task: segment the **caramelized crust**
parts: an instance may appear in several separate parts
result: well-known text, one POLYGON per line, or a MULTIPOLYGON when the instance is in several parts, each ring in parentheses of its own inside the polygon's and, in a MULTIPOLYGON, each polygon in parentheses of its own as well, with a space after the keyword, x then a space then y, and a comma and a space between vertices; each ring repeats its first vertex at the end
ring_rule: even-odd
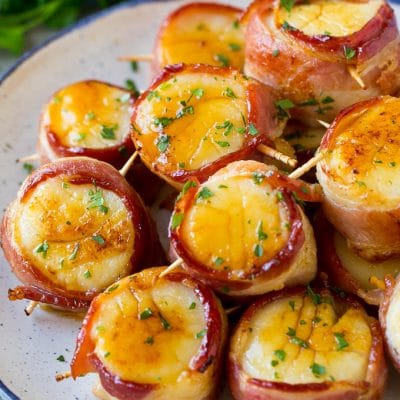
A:
MULTIPOLYGON (((191 181, 185 185, 181 197, 176 204, 171 221, 170 230, 171 243, 174 250, 184 261, 184 266, 189 272, 219 291, 233 297, 257 295, 273 290, 308 282, 314 277, 316 270, 316 253, 312 229, 300 207, 296 205, 287 185, 275 169, 254 161, 242 161, 229 164, 200 186, 191 181)), ((304 186, 305 192, 309 188, 304 186)))
POLYGON ((158 34, 155 46, 155 58, 153 64, 153 70, 158 74, 165 66, 179 63, 194 64, 199 63, 216 66, 231 66, 242 70, 244 63, 244 34, 238 22, 243 10, 234 7, 213 3, 190 3, 179 8, 167 17, 163 23, 158 34))
POLYGON ((210 175, 231 161, 249 157, 260 143, 272 144, 272 139, 280 134, 274 108, 272 95, 267 88, 253 80, 249 80, 237 71, 232 69, 213 67, 199 64, 194 66, 179 65, 166 68, 161 76, 157 78, 149 90, 142 94, 135 104, 132 119, 132 138, 144 163, 156 173, 178 188, 190 177, 203 181, 210 175))
POLYGON ((42 113, 39 130, 38 149, 42 163, 50 162, 62 157, 86 156, 110 163, 120 169, 135 149, 129 135, 130 115, 135 98, 133 93, 123 88, 100 81, 89 80, 73 83, 56 92, 45 106, 42 113))
POLYGON ((222 349, 226 333, 226 322, 222 307, 211 291, 182 272, 175 272, 159 278, 164 268, 151 268, 117 282, 94 300, 85 319, 78 339, 76 351, 71 366, 74 379, 83 373, 95 372, 99 374, 103 388, 111 395, 121 400, 136 398, 147 399, 174 398, 179 399, 195 398, 204 400, 212 399, 216 392, 222 349))
POLYGON ((323 206, 326 216, 339 232, 348 240, 348 244, 362 257, 371 260, 382 260, 400 255, 400 228, 398 222, 399 217, 400 183, 399 175, 400 165, 399 145, 400 137, 397 126, 400 122, 399 113, 400 101, 396 98, 385 96, 358 103, 342 111, 328 130, 319 149, 326 152, 326 156, 317 166, 317 176, 325 194, 323 206))
POLYGON ((267 295, 249 308, 242 317, 232 337, 229 354, 229 383, 235 400, 260 399, 286 399, 290 398, 303 399, 378 399, 382 396, 386 375, 386 367, 383 352, 382 336, 377 321, 367 315, 358 303, 343 296, 332 295, 328 290, 314 290, 309 287, 307 289, 297 288, 267 295))
POLYGON ((310 125, 318 125, 316 120, 321 118, 329 122, 344 108, 358 101, 364 100, 380 94, 395 94, 400 87, 399 70, 400 51, 399 38, 394 12, 386 2, 381 3, 374 0, 360 2, 320 0, 303 3, 295 3, 289 15, 286 10, 279 8, 279 1, 263 1, 257 0, 249 7, 244 18, 246 33, 245 73, 270 86, 278 91, 281 98, 289 98, 296 105, 289 110, 290 115, 310 125), (365 84, 366 89, 362 89, 349 73, 348 66, 352 66, 365 84), (344 22, 335 25, 334 18, 324 18, 324 13, 329 14, 333 13, 344 22), (286 18, 296 26, 291 26, 286 18), (366 21, 375 12, 374 16, 366 21))
POLYGON ((27 287, 18 288, 17 293, 10 292, 10 298, 15 299, 24 297, 74 309, 88 306, 93 297, 115 281, 147 263, 157 254, 158 242, 148 215, 139 197, 120 174, 108 164, 92 159, 81 157, 61 159, 40 168, 30 175, 21 187, 17 198, 8 208, 3 219, 1 235, 4 252, 14 273, 27 287))

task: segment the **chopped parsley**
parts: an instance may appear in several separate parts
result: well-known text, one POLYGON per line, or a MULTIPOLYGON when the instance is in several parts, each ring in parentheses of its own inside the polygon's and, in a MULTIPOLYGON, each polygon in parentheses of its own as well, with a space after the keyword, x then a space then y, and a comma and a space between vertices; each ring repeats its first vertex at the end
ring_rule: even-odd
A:
POLYGON ((108 358, 109 357, 111 353, 110 352, 106 352, 104 355, 105 358, 108 358))
POLYGON ((281 7, 285 8, 287 11, 288 12, 290 13, 292 9, 295 2, 295 0, 280 0, 280 3, 281 7))
POLYGON ((218 266, 222 265, 224 263, 224 259, 220 257, 217 257, 214 261, 214 263, 218 266))
POLYGON ((130 64, 131 69, 133 72, 137 72, 138 70, 138 62, 136 61, 131 61, 130 64))
POLYGON ((241 50, 241 46, 239 44, 235 43, 229 43, 228 45, 231 51, 236 52, 240 51, 241 50))
POLYGON ((176 117, 177 119, 181 118, 186 115, 194 115, 194 107, 191 105, 183 108, 177 112, 176 117))
POLYGON ((263 254, 264 250, 262 246, 260 244, 256 244, 255 248, 254 249, 254 255, 257 257, 261 257, 263 254))
POLYGON ((293 312, 294 310, 295 312, 295 301, 291 300, 289 301, 289 305, 293 312))
POLYGON ((78 251, 79 251, 80 245, 79 243, 76 243, 73 250, 71 254, 68 258, 68 259, 72 261, 76 259, 78 251))
POLYGON ((157 142, 156 145, 161 154, 162 153, 166 152, 169 146, 170 142, 170 136, 168 135, 161 135, 157 138, 157 142))
POLYGON ((237 98, 237 97, 231 88, 228 87, 224 90, 223 95, 230 98, 235 98, 233 99, 237 98))
POLYGON ((100 133, 103 139, 112 140, 116 139, 115 132, 116 127, 117 129, 117 125, 112 126, 108 126, 102 125, 102 129, 100 133))
POLYGON ((92 111, 88 112, 85 116, 85 118, 89 120, 93 120, 96 116, 94 112, 92 111))
POLYGON ((284 350, 280 349, 276 350, 274 352, 275 357, 277 357, 280 361, 284 361, 286 357, 286 352, 284 350))
POLYGON ((257 185, 260 185, 263 181, 265 177, 265 175, 259 172, 254 172, 252 175, 253 182, 257 185))
POLYGON ((125 87, 129 90, 133 92, 135 96, 139 95, 140 94, 139 90, 138 90, 136 85, 133 80, 129 79, 128 79, 126 80, 125 81, 125 87))
POLYGON ((218 124, 215 126, 217 130, 218 129, 224 129, 223 135, 226 136, 227 136, 230 134, 234 127, 232 122, 228 120, 225 120, 222 124, 218 124))
POLYGON ((204 329, 202 330, 196 334, 196 338, 198 339, 202 338, 206 335, 207 331, 207 329, 204 329))
POLYGON ((152 312, 151 308, 147 308, 141 312, 139 316, 140 321, 141 320, 145 320, 151 317, 152 315, 153 317, 153 310, 152 312))
POLYGON ((216 141, 216 142, 220 147, 224 148, 226 147, 230 147, 230 143, 225 141, 216 141))
POLYGON ((209 189, 207 187, 203 187, 197 195, 196 198, 196 200, 201 200, 201 199, 205 200, 210 198, 210 197, 214 196, 213 192, 209 189))
POLYGON ((236 29, 239 29, 240 28, 240 24, 238 20, 235 20, 232 25, 234 25, 232 26, 236 29))
POLYGON ((229 58, 226 56, 222 54, 216 54, 214 58, 217 61, 224 67, 228 67, 230 64, 229 58))
POLYGON ((113 285, 107 289, 106 293, 110 293, 116 290, 117 288, 118 290, 119 284, 115 284, 113 285))
POLYGON ((171 219, 171 229, 174 230, 182 223, 184 216, 184 214, 182 213, 180 214, 173 214, 172 218, 171 219))
POLYGON ((295 107, 294 103, 289 99, 281 99, 275 102, 275 108, 276 106, 278 112, 277 114, 279 119, 289 118, 290 116, 289 112, 287 111, 289 110, 294 107, 295 107))
POLYGON ((282 192, 278 191, 276 194, 277 199, 279 202, 283 201, 284 197, 282 192))
POLYGON ((346 59, 346 60, 350 60, 354 58, 356 54, 356 50, 346 45, 343 48, 343 52, 346 59))
POLYGON ((152 100, 154 99, 161 100, 161 96, 159 95, 158 91, 150 91, 148 95, 147 96, 147 100, 151 101, 152 100))
POLYGON ((86 271, 85 271, 84 275, 83 273, 84 278, 88 279, 89 278, 92 276, 90 271, 88 270, 86 271))
POLYGON ((65 359, 63 355, 59 355, 61 356, 57 357, 57 361, 64 362, 65 362, 65 359))
POLYGON ((310 369, 314 376, 318 378, 326 374, 326 368, 320 364, 314 363, 310 366, 310 369))
POLYGON ((292 31, 297 29, 295 28, 286 21, 284 21, 282 25, 282 29, 286 31, 292 31))
POLYGON ((275 360, 272 360, 271 362, 271 366, 275 367, 275 366, 279 364, 279 361, 275 360))
POLYGON ((100 245, 104 245, 105 243, 105 239, 100 235, 94 235, 93 237, 92 235, 92 240, 93 240, 100 245))
POLYGON ((171 326, 169 322, 163 317, 161 313, 158 314, 162 325, 165 331, 166 330, 170 330, 171 328, 171 326))
POLYGON ((190 181, 185 182, 185 183, 182 189, 181 194, 181 195, 185 195, 188 191, 190 188, 194 188, 198 186, 197 185, 196 182, 192 181, 188 180, 190 181))
POLYGON ((45 241, 37 246, 34 250, 35 253, 42 253, 43 258, 46 258, 48 249, 49 249, 49 245, 46 239, 45 241))
POLYGON ((349 344, 346 340, 343 333, 341 333, 335 332, 334 335, 337 345, 337 351, 340 351, 349 346, 349 344))
POLYGON ((97 188, 95 188, 95 191, 91 190, 89 190, 89 202, 87 208, 87 209, 91 209, 98 208, 101 213, 107 214, 108 212, 108 207, 105 206, 105 200, 103 196, 103 192, 97 188))
POLYGON ((306 106, 311 106, 318 105, 318 101, 314 98, 309 98, 311 99, 308 99, 300 103, 299 102, 299 106, 303 107, 306 106))
POLYGON ((276 49, 272 51, 272 55, 273 57, 277 57, 280 53, 280 50, 278 49, 276 49))
POLYGON ((149 345, 153 345, 154 341, 154 340, 153 336, 148 336, 144 342, 144 343, 149 345))
POLYGON ((257 234, 258 240, 266 240, 268 238, 268 234, 263 231, 263 223, 264 222, 260 221, 257 228, 257 234))
POLYGON ((155 117, 153 120, 154 124, 158 127, 160 127, 164 128, 170 125, 174 120, 174 118, 164 117, 155 117))
POLYGON ((322 105, 323 104, 327 104, 331 103, 335 101, 332 97, 328 96, 327 96, 325 97, 321 100, 322 105))
POLYGON ((32 164, 28 163, 23 163, 23 169, 29 174, 33 171, 34 167, 32 164))
POLYGON ((310 285, 308 285, 307 288, 307 293, 308 295, 311 299, 314 305, 318 305, 322 303, 320 295, 314 292, 310 285))
POLYGON ((196 308, 196 303, 194 302, 192 302, 189 307, 189 310, 192 310, 196 308))
POLYGON ((258 135, 259 132, 258 131, 256 127, 251 123, 250 123, 248 127, 249 134, 252 136, 254 136, 258 135))

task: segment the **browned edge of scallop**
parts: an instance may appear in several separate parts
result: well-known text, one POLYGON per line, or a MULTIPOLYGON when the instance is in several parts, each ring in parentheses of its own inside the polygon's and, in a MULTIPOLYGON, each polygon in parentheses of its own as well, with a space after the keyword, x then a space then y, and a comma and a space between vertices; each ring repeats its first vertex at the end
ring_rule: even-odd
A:
MULTIPOLYGON (((264 126, 268 126, 271 131, 275 128, 275 109, 264 111, 263 105, 271 102, 272 94, 269 88, 254 80, 245 78, 238 70, 228 67, 218 67, 202 64, 188 65, 190 64, 178 64, 165 67, 158 77, 154 80, 151 86, 143 93, 142 93, 134 104, 131 122, 134 127, 137 111, 141 104, 148 96, 150 92, 155 90, 159 85, 175 76, 175 74, 189 72, 187 73, 211 74, 219 76, 228 76, 233 74, 237 74, 243 79, 243 83, 248 87, 246 91, 248 116, 247 121, 247 128, 252 124, 258 131, 259 135, 251 135, 248 128, 244 135, 245 139, 243 146, 237 151, 221 157, 217 160, 207 164, 198 169, 188 171, 181 169, 172 172, 168 172, 144 158, 140 146, 136 147, 142 159, 146 165, 151 165, 152 169, 158 174, 163 175, 171 180, 179 183, 183 183, 188 180, 196 178, 201 182, 205 181, 209 176, 229 163, 237 160, 249 158, 255 152, 258 145, 263 144, 273 147, 275 147, 273 142, 269 136, 269 132, 265 131, 264 126)), ((131 128, 132 139, 136 146, 135 134, 135 129, 131 128)))
MULTIPOLYGON (((90 337, 94 315, 96 314, 101 303, 108 296, 112 296, 125 288, 119 287, 110 294, 101 294, 94 299, 84 320, 77 339, 75 352, 71 364, 71 371, 74 379, 90 372, 97 372, 104 388, 112 395, 121 400, 131 400, 132 398, 141 399, 158 388, 159 384, 144 384, 122 380, 117 376, 108 371, 95 354, 95 345, 90 337)), ((215 379, 219 378, 227 330, 227 324, 224 312, 210 288, 183 272, 173 272, 161 278, 173 282, 179 282, 194 291, 204 309, 207 328, 207 334, 203 337, 199 351, 189 362, 189 370, 205 373, 210 368, 214 368, 215 379)), ((209 399, 213 399, 216 393, 211 393, 209 399)))
MULTIPOLYGON (((387 368, 384 356, 382 331, 377 320, 366 315, 371 332, 372 341, 365 381, 354 383, 343 381, 327 381, 319 383, 299 384, 290 384, 282 382, 269 381, 247 377, 244 390, 240 386, 240 378, 244 372, 238 360, 229 351, 228 370, 228 381, 235 400, 248 400, 257 398, 269 400, 285 400, 294 396, 299 400, 307 400, 311 398, 315 400, 358 400, 362 395, 366 399, 378 399, 382 398, 387 376, 387 368)), ((233 334, 247 325, 258 310, 268 304, 286 297, 297 295, 307 296, 307 288, 301 287, 287 288, 280 291, 266 294, 247 309, 236 326, 233 334)), ((339 305, 360 309, 364 309, 355 297, 344 292, 336 293, 326 288, 313 290, 317 293, 332 296, 339 305)))
POLYGON ((155 40, 153 53, 154 57, 151 68, 154 76, 156 76, 162 71, 163 67, 160 63, 161 53, 160 44, 161 38, 168 27, 174 20, 180 18, 186 14, 184 13, 195 11, 202 13, 206 11, 216 14, 236 13, 239 21, 243 12, 243 10, 237 7, 231 6, 226 4, 222 4, 207 2, 202 3, 198 2, 193 2, 182 6, 175 10, 166 17, 163 21, 158 32, 155 40))
MULTIPOLYGON (((132 222, 135 232, 134 250, 130 261, 131 265, 130 271, 133 272, 138 268, 149 264, 148 257, 152 257, 154 244, 149 239, 154 237, 149 217, 141 199, 116 169, 104 162, 88 158, 81 157, 77 158, 64 158, 45 165, 36 170, 28 176, 19 190, 16 202, 24 203, 37 186, 48 179, 61 175, 67 176, 72 184, 92 184, 100 188, 114 192, 123 201, 132 222)), ((1 229, 2 246, 5 256, 17 278, 29 288, 19 286, 19 292, 31 300, 42 301, 72 309, 86 308, 97 293, 92 291, 83 292, 77 291, 70 291, 56 285, 39 271, 19 253, 18 249, 12 241, 10 213, 13 203, 11 203, 3 218, 1 229)))
MULTIPOLYGON (((192 275, 204 282, 211 287, 215 289, 224 291, 226 287, 239 290, 248 288, 254 284, 258 279, 267 280, 278 276, 289 269, 292 261, 300 250, 305 240, 305 236, 303 225, 301 212, 290 191, 286 186, 282 185, 281 177, 278 171, 268 170, 265 175, 264 183, 268 182, 273 188, 281 190, 283 200, 279 203, 287 210, 290 227, 290 233, 287 241, 285 245, 275 257, 260 267, 254 267, 253 271, 245 274, 241 280, 231 280, 228 271, 218 271, 208 267, 196 260, 195 256, 187 249, 181 236, 181 223, 176 229, 172 230, 170 225, 169 233, 171 244, 177 255, 183 259, 184 263, 184 268, 192 275)), ((198 187, 192 187, 176 202, 173 214, 185 214, 195 202, 198 187)), ((248 171, 249 177, 253 171, 248 171)))
MULTIPOLYGON (((135 150, 135 148, 130 137, 130 132, 126 132, 122 140, 118 143, 112 146, 101 148, 93 148, 77 146, 66 146, 62 144, 56 132, 51 131, 49 125, 43 125, 42 129, 44 130, 43 134, 41 133, 41 129, 39 129, 39 141, 38 139, 37 147, 42 163, 47 163, 53 161, 46 152, 45 146, 41 143, 44 139, 51 149, 59 158, 66 157, 73 157, 84 156, 97 159, 108 163, 117 168, 121 168, 129 157, 135 150), (125 150, 122 154, 121 147, 125 150)), ((135 95, 130 91, 122 87, 99 80, 87 80, 83 81, 74 82, 73 85, 82 83, 89 84, 96 83, 105 85, 125 92, 130 94, 129 103, 132 107, 136 99, 135 95)), ((40 120, 40 125, 42 125, 43 117, 43 111, 40 120)))

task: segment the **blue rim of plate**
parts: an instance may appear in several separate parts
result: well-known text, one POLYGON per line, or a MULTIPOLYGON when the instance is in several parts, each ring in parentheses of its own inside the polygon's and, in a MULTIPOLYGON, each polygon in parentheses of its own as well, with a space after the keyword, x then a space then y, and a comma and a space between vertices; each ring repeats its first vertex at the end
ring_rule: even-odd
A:
MULTIPOLYGON (((39 51, 51 43, 61 38, 65 35, 77 29, 83 28, 102 17, 125 8, 130 8, 146 2, 163 2, 163 0, 129 0, 93 14, 82 19, 68 27, 61 30, 51 36, 43 42, 23 54, 4 74, 0 75, 0 85, 24 63, 39 51)), ((6 386, 0 378, 0 400, 22 400, 6 386)))

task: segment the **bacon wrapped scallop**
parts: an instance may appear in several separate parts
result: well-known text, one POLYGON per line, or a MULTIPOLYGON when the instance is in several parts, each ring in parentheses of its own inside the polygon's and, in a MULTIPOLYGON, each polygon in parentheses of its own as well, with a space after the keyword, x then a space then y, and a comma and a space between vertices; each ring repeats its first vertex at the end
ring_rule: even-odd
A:
POLYGON ((25 298, 54 305, 71 310, 79 310, 87 308, 94 296, 120 278, 129 274, 141 267, 149 265, 160 252, 159 244, 149 216, 140 198, 119 172, 107 163, 83 157, 61 159, 43 166, 32 173, 21 186, 16 200, 10 204, 3 218, 1 229, 2 247, 13 272, 24 285, 9 291, 9 299, 14 300, 25 298))
POLYGON ((200 65, 177 65, 167 67, 146 92, 142 94, 135 103, 132 118, 132 138, 143 162, 153 171, 175 187, 180 188, 185 181, 195 178, 202 182, 219 169, 230 162, 248 157, 255 152, 259 144, 271 144, 273 139, 281 133, 275 113, 273 98, 267 87, 248 79, 236 70, 209 66, 200 65))
POLYGON ((334 1, 326 0, 296 1, 256 0, 248 9, 244 18, 246 47, 245 64, 246 74, 276 89, 281 97, 290 99, 292 103, 290 115, 313 126, 323 113, 323 119, 330 121, 344 108, 359 101, 375 96, 396 93, 400 87, 400 51, 399 34, 393 10, 386 1, 378 0, 355 1, 343 0, 334 1))
POLYGON ((384 356, 382 334, 377 320, 367 315, 359 303, 345 296, 331 293, 326 289, 313 291, 310 287, 304 288, 299 287, 275 293, 270 293, 251 306, 242 317, 236 328, 230 344, 228 367, 229 384, 235 400, 265 399, 278 400, 294 399, 303 400, 382 399, 387 372, 384 356))
POLYGON ((202 400, 215 399, 218 391, 222 351, 226 336, 227 326, 225 313, 212 291, 183 272, 174 272, 160 278, 159 274, 166 268, 150 268, 122 280, 111 286, 94 300, 84 321, 78 338, 75 354, 71 364, 71 371, 74 378, 92 372, 99 373, 101 384, 95 393, 103 400, 117 399, 122 400, 139 399, 143 400, 160 399, 174 399, 178 400, 195 399, 202 400))
MULTIPOLYGON (((130 137, 130 117, 135 96, 132 92, 123 88, 100 81, 88 80, 74 83, 66 86, 55 93, 50 101, 45 105, 40 122, 38 149, 42 164, 47 163, 63 157, 86 156, 107 162, 117 168, 121 168, 136 149, 130 137)), ((142 197, 146 204, 153 203, 162 185, 162 181, 148 170, 138 158, 125 177, 142 197)))
POLYGON ((383 96, 356 104, 342 111, 331 125, 321 143, 320 152, 324 152, 324 158, 317 164, 317 178, 324 191, 323 209, 328 219, 347 240, 348 244, 357 254, 366 259, 376 261, 400 256, 400 207, 400 151, 400 136, 398 127, 400 123, 400 99, 388 96, 383 96))
POLYGON ((153 66, 154 72, 159 73, 165 66, 179 63, 194 64, 200 63, 209 65, 226 67, 231 66, 242 70, 244 65, 244 34, 238 22, 243 10, 231 6, 213 3, 194 3, 182 6, 169 15, 162 24, 156 39, 153 66))
POLYGON ((318 193, 312 193, 313 188, 306 184, 292 180, 281 174, 274 168, 255 161, 239 161, 230 164, 213 175, 204 184, 197 184, 192 181, 186 183, 180 198, 176 203, 170 226, 170 236, 172 251, 183 260, 183 266, 189 273, 221 293, 233 298, 238 297, 259 295, 274 290, 309 282, 314 278, 317 264, 315 242, 312 228, 302 209, 295 201, 292 191, 303 199, 319 200, 318 193))
POLYGON ((135 150, 129 134, 130 128, 130 116, 135 97, 133 93, 123 88, 103 82, 92 80, 88 80, 70 84, 56 92, 45 106, 41 116, 38 148, 42 163, 50 162, 62 157, 81 156, 86 156, 110 163, 117 168, 121 168, 127 159, 135 150))
POLYGON ((355 294, 362 298, 366 303, 374 305, 379 305, 382 300, 384 292, 384 286, 383 282, 386 276, 396 277, 400 271, 400 258, 391 259, 380 262, 371 262, 360 257, 347 245, 346 240, 327 220, 321 211, 317 216, 314 226, 318 250, 319 266, 329 275, 329 282, 339 287, 347 292, 355 294))

